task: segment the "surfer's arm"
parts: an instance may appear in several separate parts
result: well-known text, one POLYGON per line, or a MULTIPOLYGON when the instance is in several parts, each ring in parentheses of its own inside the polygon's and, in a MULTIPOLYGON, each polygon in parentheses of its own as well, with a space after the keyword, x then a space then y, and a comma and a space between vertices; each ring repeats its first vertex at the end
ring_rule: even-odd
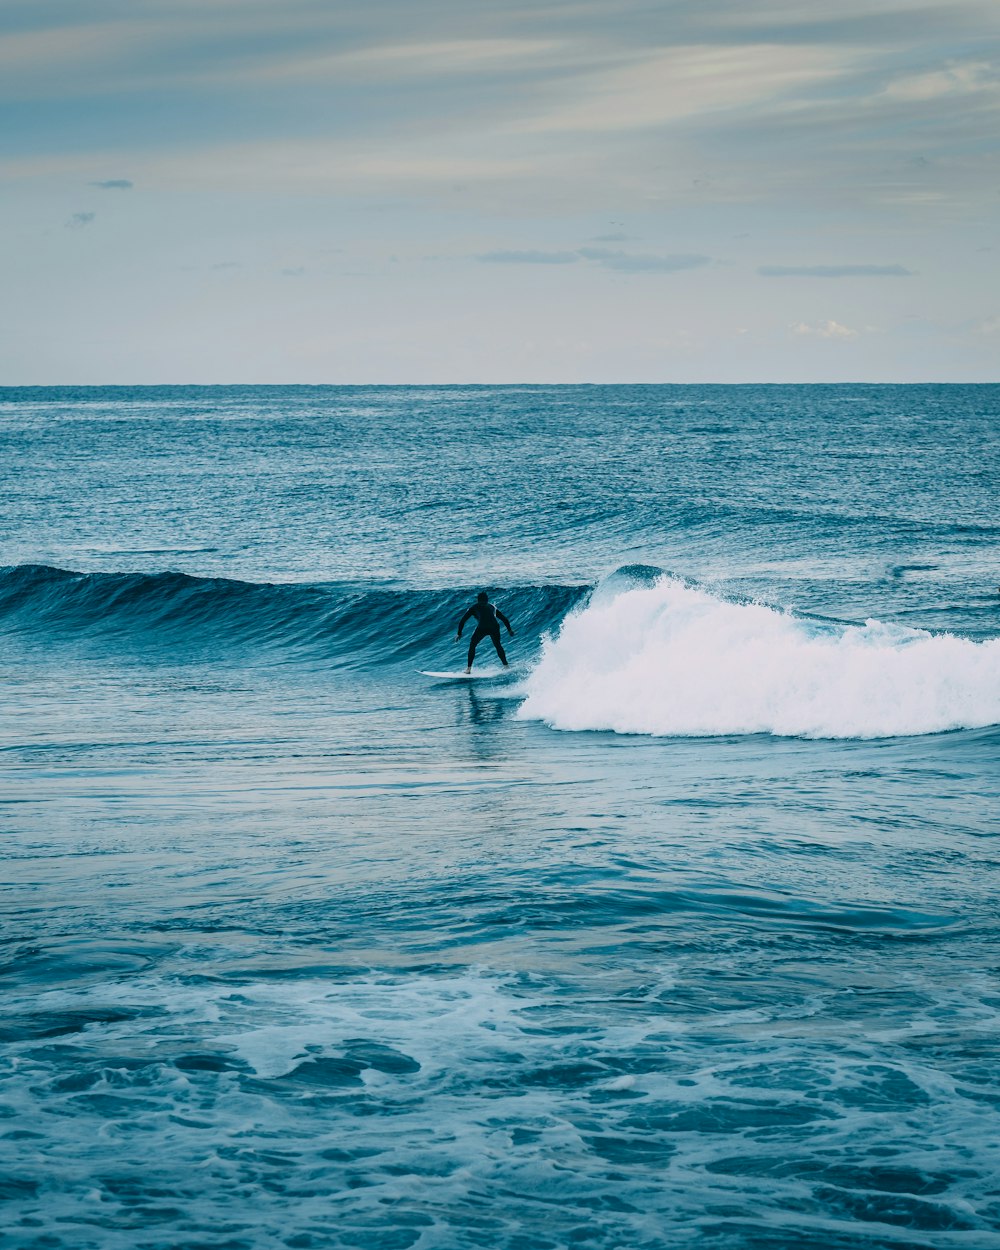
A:
POLYGON ((497 617, 506 627, 512 637, 514 633, 507 618, 499 609, 495 609, 497 617))
POLYGON ((470 607, 465 613, 458 624, 457 633, 457 637, 460 638, 464 627, 466 623, 474 613, 474 608, 470 607))

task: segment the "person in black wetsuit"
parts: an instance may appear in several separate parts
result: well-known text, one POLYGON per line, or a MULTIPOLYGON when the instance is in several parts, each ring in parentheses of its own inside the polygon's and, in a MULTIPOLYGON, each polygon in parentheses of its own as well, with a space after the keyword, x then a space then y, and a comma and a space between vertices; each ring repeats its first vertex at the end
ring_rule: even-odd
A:
POLYGON ((506 616, 489 602, 487 592, 479 592, 476 602, 466 611, 458 625, 457 638, 461 639, 463 628, 470 617, 475 617, 476 625, 469 645, 466 674, 470 673, 478 644, 486 637, 490 638, 504 667, 509 665, 501 643, 498 619, 505 625, 511 637, 514 633, 506 616))

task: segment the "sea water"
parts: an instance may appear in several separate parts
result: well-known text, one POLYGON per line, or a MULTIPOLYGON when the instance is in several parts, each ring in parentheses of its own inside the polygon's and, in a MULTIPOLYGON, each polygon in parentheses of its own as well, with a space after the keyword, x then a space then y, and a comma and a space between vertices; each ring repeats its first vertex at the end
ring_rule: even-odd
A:
MULTIPOLYGON (((0 1240, 14 1250, 361 1248, 376 1250, 550 1250, 994 1248, 1000 1241, 1000 860, 1000 386, 9 389, 0 393, 0 599, 2 894, 0 898, 0 1240), (416 671, 464 668, 456 622, 482 588, 512 621, 511 670, 495 680, 441 683, 416 671)), ((496 666, 487 639, 476 664, 496 666)))

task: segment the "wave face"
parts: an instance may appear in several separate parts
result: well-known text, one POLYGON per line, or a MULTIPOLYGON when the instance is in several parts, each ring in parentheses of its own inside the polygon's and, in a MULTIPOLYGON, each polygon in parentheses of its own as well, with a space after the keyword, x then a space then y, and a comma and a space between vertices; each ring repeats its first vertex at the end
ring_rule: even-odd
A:
MULTIPOLYGON (((62 641, 89 642, 119 654, 141 654, 159 659, 266 654, 289 660, 313 660, 359 666, 426 657, 446 645, 455 661, 454 625, 475 594, 470 589, 408 590, 353 583, 273 584, 191 576, 177 572, 81 573, 40 565, 25 565, 0 569, 0 630, 49 643, 62 641)), ((586 587, 523 586, 504 591, 497 599, 520 637, 530 639, 555 626, 586 591, 586 587)))
POLYGON ((669 576, 651 577, 649 570, 622 570, 599 587, 587 604, 565 620, 557 637, 546 640, 540 662, 528 678, 520 714, 566 730, 600 730, 660 736, 697 736, 763 733, 820 738, 874 738, 915 735, 1000 724, 1000 638, 980 643, 871 620, 861 627, 808 620, 758 604, 731 602, 669 576))

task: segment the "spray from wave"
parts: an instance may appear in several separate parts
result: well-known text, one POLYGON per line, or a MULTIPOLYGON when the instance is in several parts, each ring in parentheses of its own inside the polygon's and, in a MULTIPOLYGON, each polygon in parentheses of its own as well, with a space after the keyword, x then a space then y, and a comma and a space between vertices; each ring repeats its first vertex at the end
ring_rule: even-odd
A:
POLYGON ((699 736, 760 733, 823 738, 875 738, 913 735, 1000 724, 1000 639, 978 642, 869 620, 864 626, 835 625, 808 620, 763 605, 731 602, 671 577, 618 576, 601 585, 581 610, 567 616, 557 636, 546 639, 539 663, 527 679, 520 715, 565 730, 600 730, 661 736, 699 736))

